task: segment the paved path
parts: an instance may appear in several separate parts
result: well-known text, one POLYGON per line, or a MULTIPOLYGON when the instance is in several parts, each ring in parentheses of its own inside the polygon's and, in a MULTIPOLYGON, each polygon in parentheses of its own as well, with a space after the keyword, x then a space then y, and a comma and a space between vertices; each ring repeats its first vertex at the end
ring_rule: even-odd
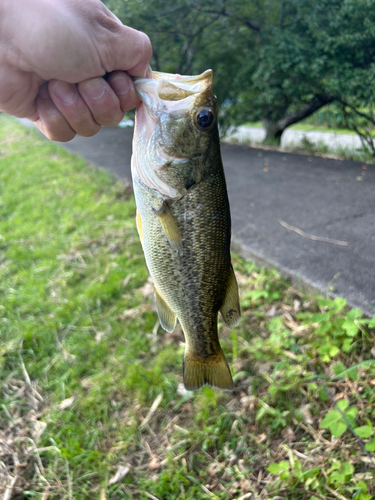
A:
MULTIPOLYGON (((234 244, 240 248, 243 255, 260 263, 274 266, 300 284, 309 286, 325 294, 328 288, 336 295, 345 297, 351 305, 359 307, 370 316, 375 315, 375 166, 354 162, 267 151, 241 146, 222 144, 222 152, 231 206, 234 244), (282 226, 279 220, 310 235, 348 242, 348 247, 329 242, 312 240, 282 226)), ((130 166, 132 129, 104 128, 93 138, 78 137, 63 146, 94 163, 113 172, 118 176, 130 178, 130 166)))

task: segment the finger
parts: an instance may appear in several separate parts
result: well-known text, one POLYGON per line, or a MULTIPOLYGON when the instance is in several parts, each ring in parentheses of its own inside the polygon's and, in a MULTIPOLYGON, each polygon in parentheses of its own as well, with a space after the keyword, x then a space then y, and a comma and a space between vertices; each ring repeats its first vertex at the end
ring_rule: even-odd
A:
POLYGON ((10 115, 22 118, 30 115, 35 112, 35 101, 40 84, 44 81, 32 73, 23 72, 5 63, 0 65, 0 110, 10 115))
POLYGON ((128 111, 134 108, 140 103, 140 99, 136 93, 133 82, 130 76, 124 72, 120 71, 115 71, 108 76, 107 81, 116 95, 120 103, 121 108, 123 112, 128 111))
POLYGON ((103 78, 94 78, 81 82, 77 85, 80 95, 90 110, 95 121, 101 125, 108 126, 113 126, 120 122, 123 117, 123 112, 120 105, 120 101, 111 87, 103 78))
POLYGON ((51 80, 48 86, 50 97, 57 108, 64 117, 72 129, 80 136, 89 137, 94 135, 100 130, 101 126, 94 119, 91 112, 79 93, 76 85, 56 80, 51 80))
MULTIPOLYGON (((123 25, 119 19, 111 13, 107 7, 103 7, 103 11, 104 15, 96 15, 95 19, 96 31, 95 43, 103 65, 108 73, 118 70, 126 71, 133 76, 146 77, 149 62, 152 55, 152 46, 149 37, 144 33, 129 27, 123 25)), ((90 17, 90 12, 87 16, 90 17)))
MULTIPOLYGON (((143 77, 147 77, 149 70, 149 63, 152 56, 152 47, 151 42, 149 38, 145 33, 137 31, 137 35, 132 34, 133 47, 132 52, 132 60, 133 64, 130 69, 127 69, 128 74, 132 76, 143 77)), ((134 32, 135 30, 127 27, 134 32)))
POLYGON ((152 54, 152 46, 149 38, 146 34, 126 26, 121 26, 115 31, 113 43, 109 46, 113 47, 113 52, 110 54, 113 58, 113 70, 124 70, 132 76, 142 77, 146 77, 149 70, 149 64, 152 54))
POLYGON ((49 139, 55 141, 66 142, 74 138, 76 134, 67 121, 57 108, 50 97, 48 90, 47 84, 43 84, 40 88, 36 101, 37 111, 39 117, 35 124, 40 131, 49 139))

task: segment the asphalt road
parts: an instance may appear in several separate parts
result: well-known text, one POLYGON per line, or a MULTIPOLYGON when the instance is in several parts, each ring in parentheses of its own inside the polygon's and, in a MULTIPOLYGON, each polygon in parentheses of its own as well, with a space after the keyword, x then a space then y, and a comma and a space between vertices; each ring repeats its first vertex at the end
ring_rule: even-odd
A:
MULTIPOLYGON (((335 295, 345 297, 351 305, 359 307, 370 316, 375 315, 375 166, 349 161, 344 161, 286 153, 273 152, 241 146, 222 144, 222 153, 231 205, 233 243, 241 249, 243 255, 260 263, 274 266, 297 283, 316 289, 325 294, 331 289, 335 295), (281 225, 280 221, 305 233, 306 237, 281 225), (333 241, 316 241, 310 236, 329 239, 333 241), (332 240, 346 242, 348 246, 340 245, 332 240)), ((89 161, 114 173, 118 176, 130 178, 130 166, 132 129, 104 128, 93 138, 78 137, 63 146, 84 157, 89 161)))

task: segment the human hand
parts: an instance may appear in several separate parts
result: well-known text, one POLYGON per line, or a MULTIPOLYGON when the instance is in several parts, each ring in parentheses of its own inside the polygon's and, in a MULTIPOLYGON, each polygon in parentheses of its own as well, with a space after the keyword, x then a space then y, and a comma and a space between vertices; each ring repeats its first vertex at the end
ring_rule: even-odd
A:
POLYGON ((98 132, 102 125, 113 126, 123 119, 124 112, 133 108, 140 102, 130 76, 146 77, 150 70, 148 64, 152 53, 151 44, 147 35, 125 26, 98 0, 0 0, 0 111, 18 117, 28 117, 50 139, 64 142, 70 140, 76 135, 91 136, 98 132))

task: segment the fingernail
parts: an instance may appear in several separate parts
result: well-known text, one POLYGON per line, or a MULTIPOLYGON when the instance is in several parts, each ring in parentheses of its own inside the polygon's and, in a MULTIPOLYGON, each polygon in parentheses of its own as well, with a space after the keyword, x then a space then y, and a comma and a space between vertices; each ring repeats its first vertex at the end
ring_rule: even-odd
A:
POLYGON ((75 87, 71 84, 65 82, 59 81, 54 84, 52 88, 52 91, 64 104, 68 105, 72 104, 76 96, 75 87))
POLYGON ((94 79, 85 83, 83 87, 83 91, 86 96, 93 100, 95 100, 99 99, 104 95, 106 87, 106 82, 105 84, 104 80, 98 79, 94 79))
POLYGON ((116 94, 119 95, 123 95, 128 93, 130 89, 130 87, 129 80, 125 77, 119 76, 111 80, 111 86, 116 94))

